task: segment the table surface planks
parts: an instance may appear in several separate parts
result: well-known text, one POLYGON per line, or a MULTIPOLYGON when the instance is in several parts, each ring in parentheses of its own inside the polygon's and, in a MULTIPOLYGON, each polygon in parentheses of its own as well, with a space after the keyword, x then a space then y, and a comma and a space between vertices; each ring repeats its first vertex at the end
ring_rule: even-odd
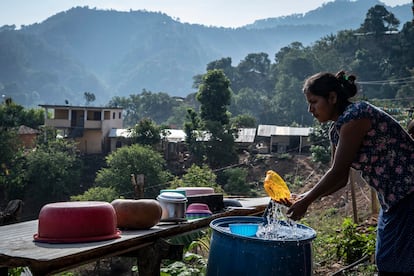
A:
POLYGON ((4 226, 0 226, 0 267, 12 267, 27 266, 33 271, 40 275, 50 271, 59 271, 76 266, 102 258, 107 257, 125 254, 149 245, 159 239, 163 239, 208 227, 210 222, 218 217, 233 216, 258 215, 262 213, 268 205, 269 197, 263 197, 261 198, 237 198, 243 207, 230 208, 223 212, 214 214, 211 217, 177 223, 160 223, 148 230, 121 230, 121 237, 114 239, 103 241, 78 243, 53 244, 34 241, 33 235, 37 233, 38 220, 28 221, 4 226))

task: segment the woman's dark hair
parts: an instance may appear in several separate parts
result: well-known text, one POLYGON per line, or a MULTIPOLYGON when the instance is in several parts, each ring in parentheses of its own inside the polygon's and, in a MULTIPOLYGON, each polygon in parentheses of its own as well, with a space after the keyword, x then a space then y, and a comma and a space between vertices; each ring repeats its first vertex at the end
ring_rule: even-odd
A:
POLYGON ((357 91, 357 87, 355 83, 356 77, 352 75, 347 76, 344 71, 340 71, 335 75, 331 73, 325 72, 318 73, 308 78, 305 82, 303 88, 303 92, 305 93, 309 92, 315 95, 324 97, 324 98, 328 99, 330 92, 334 91, 337 95, 337 106, 339 111, 343 112, 350 103, 349 99, 356 95, 357 91))
POLYGON ((414 119, 410 121, 407 127, 407 130, 410 135, 414 135, 414 119))

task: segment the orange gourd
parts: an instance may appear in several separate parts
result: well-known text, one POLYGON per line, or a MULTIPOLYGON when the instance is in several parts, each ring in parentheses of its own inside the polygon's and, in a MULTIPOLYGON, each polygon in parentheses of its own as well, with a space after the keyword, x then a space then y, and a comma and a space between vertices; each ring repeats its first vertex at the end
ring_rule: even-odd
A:
POLYGON ((117 218, 117 224, 118 228, 131 229, 148 229, 159 223, 162 213, 162 208, 160 204, 157 200, 151 199, 140 199, 136 200, 132 199, 117 199, 111 202, 111 203, 115 210, 117 218))

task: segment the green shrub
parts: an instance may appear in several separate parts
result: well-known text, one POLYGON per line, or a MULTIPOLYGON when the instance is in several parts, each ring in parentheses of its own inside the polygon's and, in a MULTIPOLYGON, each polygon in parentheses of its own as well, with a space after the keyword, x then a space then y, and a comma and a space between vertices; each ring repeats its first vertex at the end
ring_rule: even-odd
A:
POLYGON ((312 159, 313 162, 321 162, 319 163, 326 164, 330 162, 331 156, 330 150, 323 146, 317 145, 312 145, 310 148, 312 159))
POLYGON ((175 177, 170 184, 170 188, 185 187, 210 187, 214 188, 214 191, 218 193, 223 192, 223 190, 216 182, 217 175, 206 165, 198 166, 194 164, 188 169, 187 174, 184 174, 181 179, 175 177))
POLYGON ((250 186, 249 185, 246 181, 248 173, 247 169, 243 168, 232 168, 224 170, 224 175, 226 179, 226 184, 224 185, 224 189, 228 194, 237 195, 245 195, 245 196, 249 195, 250 190, 250 186))
POLYGON ((119 196, 115 189, 111 187, 92 187, 80 195, 72 196, 70 197, 71 201, 100 201, 111 202, 115 199, 119 198, 119 196))
POLYGON ((287 174, 286 173, 285 178, 286 183, 291 191, 297 191, 299 188, 303 187, 303 183, 302 179, 300 175, 287 174))
POLYGON ((361 233, 357 228, 357 224, 353 222, 351 218, 345 218, 342 224, 342 230, 340 236, 338 237, 337 250, 337 257, 345 262, 345 264, 350 264, 360 259, 366 255, 372 255, 375 251, 375 228, 370 226, 367 230, 367 233, 361 233))
POLYGON ((184 256, 182 261, 178 261, 167 263, 161 267, 161 276, 181 276, 185 275, 192 276, 202 276, 206 275, 207 264, 208 260, 207 258, 209 250, 209 246, 211 241, 211 229, 204 231, 199 231, 198 234, 203 234, 195 240, 191 242, 185 250, 184 256))
POLYGON ((100 169, 97 173, 95 181, 98 184, 103 187, 113 187, 121 196, 130 197, 134 194, 134 189, 131 183, 131 174, 137 175, 142 174, 144 175, 144 196, 148 198, 154 198, 158 195, 160 190, 165 188, 165 184, 171 179, 170 173, 165 169, 166 165, 165 161, 161 155, 149 146, 144 146, 136 144, 132 144, 134 145, 121 147, 106 157, 106 161, 107 167, 100 169))

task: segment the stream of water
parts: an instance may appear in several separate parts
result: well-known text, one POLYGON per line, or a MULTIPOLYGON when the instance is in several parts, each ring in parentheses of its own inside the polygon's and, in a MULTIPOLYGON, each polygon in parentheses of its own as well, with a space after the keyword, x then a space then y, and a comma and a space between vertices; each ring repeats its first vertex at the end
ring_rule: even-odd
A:
POLYGON ((273 201, 272 200, 268 207, 265 218, 267 223, 260 225, 258 230, 256 236, 262 239, 268 240, 285 241, 294 241, 305 240, 313 237, 315 233, 311 228, 303 227, 298 227, 297 223, 286 216, 287 207, 279 204, 273 201))

